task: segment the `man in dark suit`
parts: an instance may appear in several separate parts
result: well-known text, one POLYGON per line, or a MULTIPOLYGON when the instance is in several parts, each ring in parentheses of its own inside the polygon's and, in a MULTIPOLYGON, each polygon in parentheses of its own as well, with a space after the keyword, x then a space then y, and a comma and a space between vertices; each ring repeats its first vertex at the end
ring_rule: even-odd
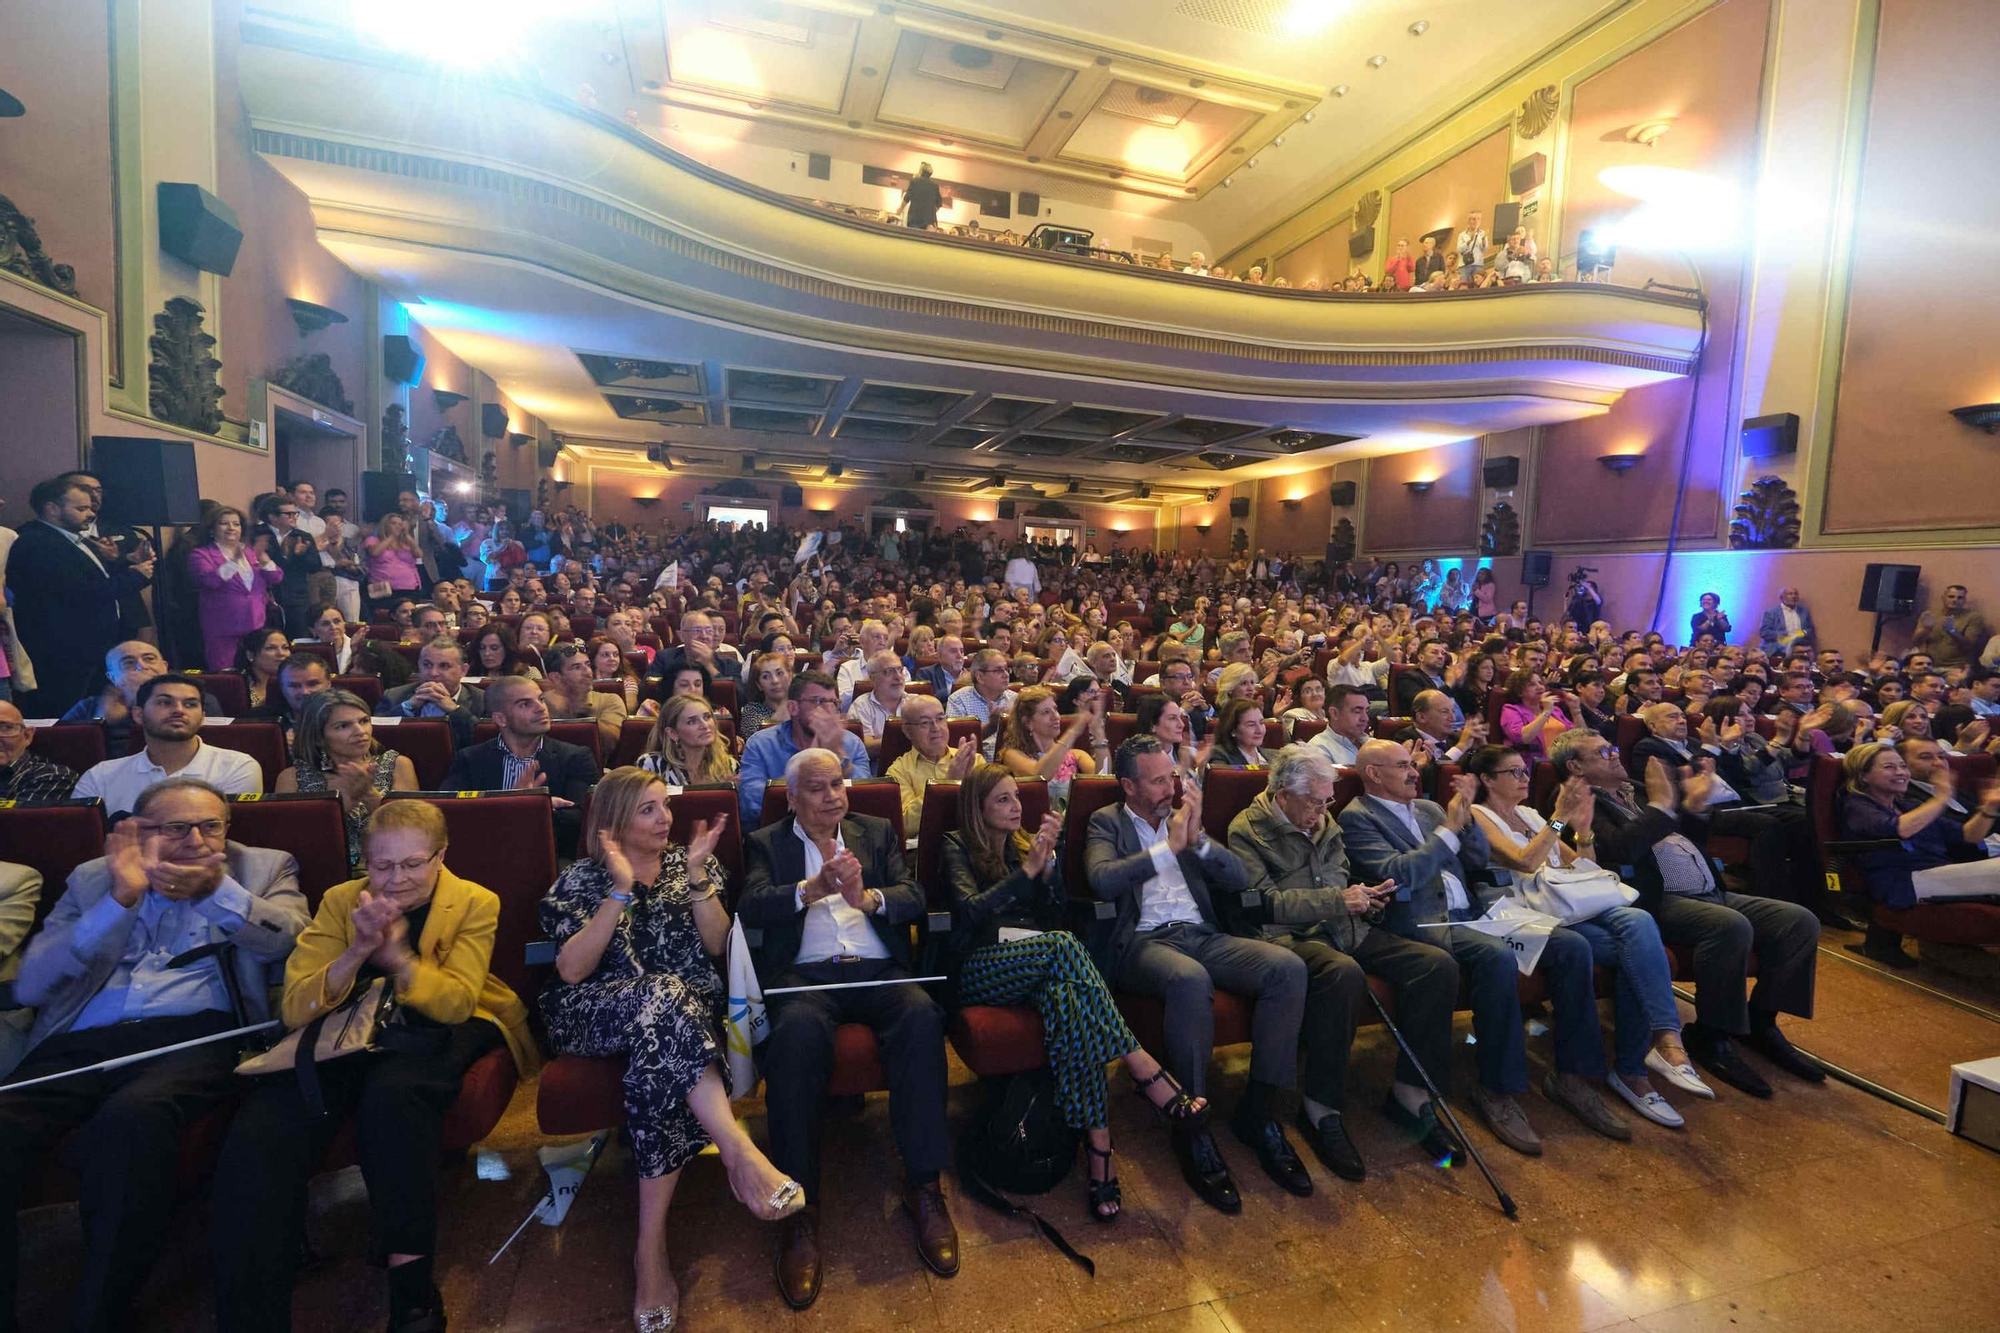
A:
POLYGON ((551 796, 558 853, 573 857, 581 829, 580 804, 600 775, 596 759, 589 749, 549 738, 551 718, 538 683, 524 677, 510 676, 492 679, 482 697, 500 731, 493 739, 455 750, 444 784, 446 791, 547 790, 551 796))
MULTIPOLYGON (((1114 767, 1125 799, 1091 815, 1084 857, 1090 890, 1097 899, 1115 904, 1115 919, 1094 946, 1101 973, 1118 988, 1160 999, 1165 1007, 1165 1047, 1160 1060, 1191 1096, 1204 1096, 1214 1034, 1214 990, 1219 986, 1254 1001, 1250 1080, 1232 1117, 1232 1127, 1277 1184, 1300 1197, 1312 1193, 1312 1180, 1284 1134, 1273 1103, 1276 1092, 1296 1084, 1298 1044, 1307 990, 1307 966, 1295 953, 1275 943, 1228 934, 1217 907, 1231 907, 1249 881, 1242 861, 1202 832, 1200 791, 1189 785, 1175 804, 1173 761, 1157 738, 1141 734, 1120 745, 1114 767)), ((1242 1199, 1204 1120, 1174 1123, 1172 1139, 1188 1184, 1206 1201, 1226 1213, 1240 1212, 1242 1199)))
POLYGON ((153 576, 152 560, 123 565, 104 556, 85 534, 96 519, 96 505, 88 489, 72 479, 59 479, 34 486, 29 501, 37 520, 23 525, 9 555, 5 581, 14 598, 13 615, 19 640, 35 665, 38 688, 19 701, 30 716, 58 716, 87 691, 96 664, 122 638, 120 596, 144 587, 153 576))
POLYGON ((1448 711, 1448 725, 1454 730, 1466 725, 1462 711, 1451 696, 1451 682, 1447 679, 1451 656, 1449 648, 1443 641, 1434 639, 1423 644, 1418 651, 1417 662, 1396 669, 1392 677, 1394 689, 1391 711, 1400 714, 1414 714, 1416 698, 1425 691, 1436 691, 1443 694, 1448 711))
POLYGON ((821 1260, 817 1233, 821 1110, 833 1070, 835 1029, 842 1023, 863 1023, 875 1031, 889 1083, 891 1121, 908 1180, 903 1203, 916 1228, 919 1256, 932 1271, 949 1278, 959 1270, 958 1239, 938 1179, 951 1154, 945 1122, 947 1073, 943 1010, 917 985, 855 985, 914 976, 909 927, 924 916, 924 901, 889 822, 850 813, 838 755, 815 748, 792 755, 784 770, 791 810, 784 819, 751 835, 746 845, 745 884, 737 906, 745 927, 762 931, 756 967, 764 987, 839 987, 771 997, 764 1067, 772 1162, 805 1187, 809 1204, 782 1225, 777 1266, 778 1289, 790 1307, 803 1310, 820 1294, 821 1260))
POLYGON ((385 691, 375 709, 376 716, 420 718, 443 717, 449 725, 454 748, 462 751, 473 744, 473 729, 489 708, 482 690, 462 684, 468 668, 464 647, 447 637, 428 642, 419 653, 417 681, 385 691))

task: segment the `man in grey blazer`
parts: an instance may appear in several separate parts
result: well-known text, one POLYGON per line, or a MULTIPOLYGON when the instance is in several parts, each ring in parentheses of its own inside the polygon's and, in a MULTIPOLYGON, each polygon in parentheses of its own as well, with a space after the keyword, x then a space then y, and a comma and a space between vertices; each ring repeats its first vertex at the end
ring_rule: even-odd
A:
MULTIPOLYGON (((287 956, 309 917, 292 855, 281 851, 250 848, 226 840, 229 806, 220 791, 197 779, 172 777, 147 789, 106 839, 105 856, 77 867, 46 924, 28 946, 17 984, 18 1000, 38 1009, 23 1058, 8 1080, 16 1083, 221 1033, 239 1025, 238 1008, 250 1022, 268 1019, 271 970, 287 956)), ((0 1089, 0 1327, 14 1318, 18 1256, 15 1217, 20 1189, 46 1151, 68 1130, 76 1130, 70 1156, 79 1174, 85 1247, 73 1326, 82 1329, 134 1327, 130 1307, 161 1250, 174 1199, 183 1130, 235 1091, 239 1042, 225 1039, 101 1072, 81 1073, 20 1091, 0 1089)))
POLYGON ((1785 587, 1781 592, 1778 605, 1764 611, 1760 619, 1758 646, 1768 654, 1788 653, 1801 644, 1814 643, 1816 633, 1811 613, 1801 600, 1797 587, 1785 587))
MULTIPOLYGON (((1478 919, 1501 893, 1481 884, 1490 852, 1486 838, 1471 813, 1476 779, 1457 777, 1448 807, 1417 798, 1419 776, 1411 753, 1393 741, 1371 740, 1362 746, 1356 760, 1365 793, 1342 811, 1339 821, 1354 874, 1365 881, 1394 880, 1398 888, 1386 921, 1393 930, 1447 949, 1456 958, 1471 994, 1480 1075, 1469 1097, 1498 1139, 1530 1157, 1541 1154, 1542 1142, 1515 1099, 1529 1087, 1516 959, 1505 941, 1476 931, 1440 924, 1478 919)), ((1628 1141, 1631 1131, 1595 1091, 1608 1073, 1594 988, 1593 959, 1586 939, 1560 927, 1550 934, 1536 969, 1546 982, 1555 1017, 1555 1067, 1543 1082, 1543 1094, 1607 1137, 1628 1141)))
MULTIPOLYGON (((1250 1077, 1230 1123, 1236 1135, 1255 1150, 1264 1169, 1280 1186, 1301 1197, 1312 1192, 1311 1178, 1285 1136, 1272 1101, 1277 1090, 1294 1086, 1307 980, 1305 963, 1279 944, 1234 936, 1223 931, 1215 895, 1227 894, 1231 906, 1248 881, 1242 862, 1202 832, 1200 793, 1190 785, 1175 804, 1173 761, 1157 738, 1140 734, 1120 746, 1113 766, 1125 799, 1091 816, 1084 859, 1091 893, 1116 906, 1115 920, 1099 946, 1098 967, 1117 988, 1161 999, 1165 1009, 1165 1047, 1160 1060, 1191 1095, 1204 1096, 1214 1030, 1213 993, 1217 985, 1254 1001, 1250 1077)), ((1225 1212, 1240 1212, 1241 1198, 1204 1122, 1176 1122, 1172 1139, 1189 1183, 1207 1202, 1225 1212)))

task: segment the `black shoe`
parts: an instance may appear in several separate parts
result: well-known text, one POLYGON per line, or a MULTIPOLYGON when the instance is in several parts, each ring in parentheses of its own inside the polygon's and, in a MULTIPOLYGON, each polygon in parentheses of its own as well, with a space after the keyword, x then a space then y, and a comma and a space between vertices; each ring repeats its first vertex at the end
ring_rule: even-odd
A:
POLYGON ((1816 1062, 1798 1050, 1781 1031, 1775 1022, 1754 1027, 1747 1040, 1749 1044, 1773 1064, 1796 1077, 1811 1083, 1823 1083, 1826 1078, 1825 1070, 1816 1062))
POLYGON ((1771 1098, 1772 1087, 1742 1059, 1729 1037, 1711 1033, 1697 1025, 1691 1025, 1683 1030, 1683 1043, 1698 1066, 1734 1088, 1758 1098, 1771 1098))
POLYGON ((392 1308, 388 1329, 390 1333, 447 1333, 447 1316, 441 1293, 433 1286, 427 1299, 399 1308, 392 1308))
POLYGON ((1900 933, 1869 924, 1863 942, 1858 945, 1848 944, 1848 949, 1870 960, 1894 969, 1903 970, 1917 967, 1919 960, 1904 952, 1900 933))
POLYGON ((1391 1122, 1411 1135, 1429 1161, 1440 1167, 1454 1166, 1463 1154, 1463 1148, 1444 1127, 1437 1116, 1434 1102, 1427 1100, 1417 1113, 1409 1112, 1392 1092, 1385 1098, 1384 1113, 1391 1122))
POLYGON ((1365 1165, 1345 1129, 1341 1115, 1336 1112, 1325 1115, 1315 1126, 1303 1105, 1297 1114, 1297 1125, 1324 1165, 1337 1176, 1348 1181, 1358 1182, 1365 1179, 1365 1165))
POLYGON ((1232 1129, 1238 1138, 1254 1150, 1267 1175, 1282 1188, 1299 1197, 1309 1197, 1313 1191, 1311 1179, 1302 1162, 1284 1135, 1281 1125, 1274 1119, 1267 1117, 1248 1127, 1238 1121, 1232 1121, 1232 1129))
POLYGON ((1240 1214, 1242 1206, 1241 1198, 1229 1169, 1216 1144, 1212 1132, 1204 1121, 1176 1126, 1170 1138, 1187 1183, 1204 1202, 1226 1214, 1240 1214))

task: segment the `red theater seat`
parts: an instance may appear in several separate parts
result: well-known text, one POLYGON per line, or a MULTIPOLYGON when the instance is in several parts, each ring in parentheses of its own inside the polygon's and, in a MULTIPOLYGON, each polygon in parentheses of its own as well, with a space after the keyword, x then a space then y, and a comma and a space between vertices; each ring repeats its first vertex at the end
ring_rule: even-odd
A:
POLYGON ((108 757, 105 730, 100 724, 93 722, 79 723, 58 723, 35 728, 30 747, 37 754, 51 762, 63 765, 80 775, 108 757))
POLYGON ((365 702, 371 710, 378 704, 383 692, 383 682, 378 678, 371 675, 334 676, 332 683, 334 688, 344 690, 354 694, 365 702))
POLYGON ((627 718, 622 727, 618 744, 605 766, 607 770, 635 764, 644 750, 654 725, 654 718, 627 718))
POLYGON ((29 866, 41 874, 44 886, 35 911, 34 925, 38 929, 64 891, 70 874, 80 865, 102 855, 106 824, 102 802, 92 799, 43 803, 11 803, 0 807, 0 860, 29 866))
POLYGON ((440 787, 449 768, 453 750, 449 724, 440 718, 412 719, 388 719, 376 717, 376 740, 384 749, 393 749, 411 760, 420 788, 433 791, 440 787))
POLYGON ((290 852, 299 863, 300 883, 310 910, 316 911, 326 890, 355 877, 347 858, 345 827, 340 798, 333 793, 293 793, 231 797, 228 838, 247 846, 278 849, 290 852))
MULTIPOLYGON (((899 846, 906 838, 903 822, 900 786, 894 780, 886 778, 852 779, 848 785, 850 812, 886 819, 892 824, 899 846)), ((768 827, 781 821, 789 812, 789 802, 785 782, 773 781, 766 788, 759 827, 768 827)))
POLYGON ((247 685, 243 677, 235 672, 192 671, 185 673, 187 677, 196 680, 203 691, 212 696, 219 705, 224 716, 242 717, 248 713, 251 707, 247 685))
POLYGON ((269 792, 274 786, 278 776, 290 764, 282 728, 277 723, 268 721, 240 721, 226 724, 205 724, 199 731, 204 743, 245 753, 257 761, 262 771, 264 789, 269 792))

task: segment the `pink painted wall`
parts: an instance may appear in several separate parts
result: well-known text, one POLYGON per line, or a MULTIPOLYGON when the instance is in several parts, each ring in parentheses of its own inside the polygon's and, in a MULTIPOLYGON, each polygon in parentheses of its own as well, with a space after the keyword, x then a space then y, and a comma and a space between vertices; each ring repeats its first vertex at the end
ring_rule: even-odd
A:
POLYGON ((41 481, 78 465, 82 457, 77 396, 77 339, 11 319, 0 323, 0 404, 6 405, 0 416, 0 520, 16 527, 31 518, 26 502, 30 489, 41 481))
POLYGON ((1383 225, 1378 226, 1377 248, 1392 253, 1395 238, 1409 239, 1412 256, 1421 252, 1420 235, 1446 225, 1462 229, 1470 210, 1478 209, 1490 234, 1494 205, 1508 198, 1507 176, 1509 132, 1498 130, 1391 193, 1383 225))
POLYGON ((1479 484, 1477 440, 1465 440, 1429 449, 1371 459, 1362 493, 1367 517, 1364 548, 1370 553, 1415 551, 1424 554, 1471 549, 1477 541, 1479 484), (1408 491, 1405 482, 1428 479, 1434 483, 1430 490, 1421 494, 1408 491))
POLYGON ((1983 132, 1970 132, 1979 108, 1992 108, 1994 70, 2000 67, 2000 19, 1989 0, 1902 0, 1883 6, 1863 175, 1856 213, 1851 291, 1825 511, 1828 532, 1874 532, 1992 525, 2000 520, 2000 472, 1995 439, 1949 417, 1950 407, 2000 401, 2000 265, 1996 265, 1992 228, 2000 209, 2000 185, 1983 132), (1934 280, 1912 281, 1911 260, 1932 260, 1934 280), (1922 475, 1911 485, 1910 458, 1922 458, 1922 475))
POLYGON ((426 329, 412 320, 407 333, 424 351, 425 367, 421 384, 411 387, 408 403, 411 440, 421 445, 446 424, 455 426, 469 456, 473 456, 478 439, 478 416, 475 399, 475 372, 426 329), (444 413, 437 409, 433 389, 444 389, 465 395, 467 400, 444 413))
MULTIPOLYGON (((1638 164, 1704 173, 1747 185, 1755 176, 1756 131, 1767 9, 1759 4, 1725 4, 1712 9, 1580 85, 1573 98, 1562 255, 1572 256, 1582 231, 1624 216, 1637 205, 1599 182, 1597 173, 1609 166, 1638 164), (1674 127, 1650 149, 1627 142, 1622 131, 1637 121, 1671 115, 1674 127)), ((1693 381, 1677 380, 1629 392, 1604 416, 1553 426, 1544 431, 1535 513, 1535 540, 1552 543, 1665 538, 1671 521, 1693 381), (1640 453, 1642 462, 1620 477, 1596 461, 1607 453, 1640 453)), ((1693 432, 1694 452, 1679 530, 1684 537, 1715 537, 1725 511, 1724 442, 1733 427, 1730 402, 1731 365, 1738 352, 1735 330, 1745 255, 1741 243, 1700 256, 1701 276, 1710 297, 1710 336, 1699 370, 1701 386, 1693 432)), ((1678 254, 1621 247, 1613 277, 1620 284, 1639 286, 1649 277, 1685 286, 1693 279, 1678 254)))
POLYGON ((1356 265, 1367 262, 1351 260, 1348 249, 1351 232, 1351 219, 1344 219, 1315 237, 1278 258, 1271 277, 1284 276, 1293 287, 1303 288, 1309 279, 1316 279, 1327 289, 1335 288, 1356 265))
POLYGON ((1272 553, 1287 551, 1309 558, 1323 554, 1333 518, 1329 490, 1332 479, 1332 468, 1320 468, 1287 476, 1269 478, 1256 482, 1252 551, 1260 547, 1272 553), (1284 501, 1295 497, 1300 503, 1289 509, 1284 501))

